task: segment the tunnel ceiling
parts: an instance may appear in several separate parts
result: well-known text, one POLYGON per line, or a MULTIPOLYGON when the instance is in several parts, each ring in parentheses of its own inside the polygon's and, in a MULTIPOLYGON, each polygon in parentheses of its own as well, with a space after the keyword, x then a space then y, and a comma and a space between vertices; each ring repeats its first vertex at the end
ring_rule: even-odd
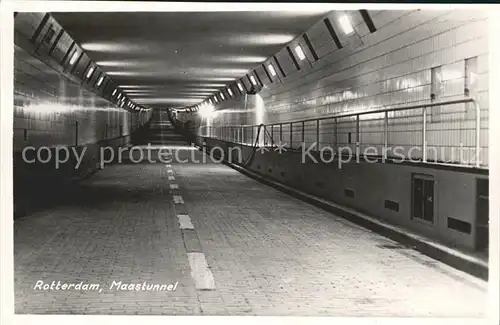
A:
POLYGON ((250 12, 158 12, 122 13, 94 12, 52 13, 55 18, 89 55, 120 87, 136 103, 152 107, 184 107, 198 103, 232 81, 244 76, 247 72, 281 49, 294 38, 305 31, 327 13, 327 11, 297 12, 254 11, 250 12))

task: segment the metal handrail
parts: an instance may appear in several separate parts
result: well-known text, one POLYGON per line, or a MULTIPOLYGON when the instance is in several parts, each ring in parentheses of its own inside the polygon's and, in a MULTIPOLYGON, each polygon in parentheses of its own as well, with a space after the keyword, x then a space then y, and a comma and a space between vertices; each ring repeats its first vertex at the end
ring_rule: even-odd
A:
MULTIPOLYGON (((475 102, 474 98, 467 98, 463 99, 446 101, 435 102, 431 103, 414 105, 397 107, 393 108, 387 108, 378 110, 358 112, 359 113, 353 113, 333 115, 323 117, 315 118, 305 119, 267 124, 268 126, 284 124, 304 122, 309 122, 319 120, 325 120, 333 118, 344 118, 353 116, 373 114, 388 112, 396 111, 400 111, 413 109, 433 107, 437 106, 446 105, 475 102)), ((247 124, 245 125, 241 124, 236 125, 224 125, 224 127, 245 127, 258 126, 258 124, 247 124)))
MULTIPOLYGON (((475 153, 476 151, 475 167, 480 167, 479 155, 480 149, 480 107, 478 102, 474 98, 470 97, 455 100, 443 101, 420 104, 395 107, 369 111, 357 112, 352 112, 345 114, 332 115, 322 117, 266 124, 265 127, 272 127, 272 133, 274 130, 274 126, 280 126, 280 133, 281 135, 282 125, 290 124, 290 139, 293 132, 291 126, 296 123, 302 123, 302 138, 304 141, 304 123, 316 121, 318 144, 319 142, 319 121, 333 119, 336 121, 341 118, 356 117, 356 146, 360 146, 360 129, 359 124, 360 120, 360 116, 374 114, 384 114, 384 148, 388 148, 388 113, 391 112, 418 109, 422 109, 423 124, 422 127, 422 162, 427 162, 427 145, 426 141, 427 133, 427 108, 448 105, 469 103, 473 103, 475 110, 475 153)), ((202 128, 219 128, 223 129, 223 137, 227 137, 227 130, 233 128, 242 129, 252 127, 252 139, 253 137, 253 128, 260 125, 248 124, 246 125, 199 126, 202 128)), ((335 123, 335 128, 337 127, 337 123, 335 123)))

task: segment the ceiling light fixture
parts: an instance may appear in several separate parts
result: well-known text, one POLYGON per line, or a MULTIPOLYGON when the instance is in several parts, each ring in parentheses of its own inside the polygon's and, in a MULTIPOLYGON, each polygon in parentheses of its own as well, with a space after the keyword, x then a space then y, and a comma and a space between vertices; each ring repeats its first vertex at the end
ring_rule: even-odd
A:
POLYGON ((69 62, 70 65, 73 65, 76 61, 78 57, 78 51, 75 51, 72 56, 69 62))
POLYGON ((94 71, 95 68, 93 67, 91 67, 87 73, 86 78, 89 79, 92 75, 94 71))
POLYGON ((339 22, 345 34, 350 34, 354 32, 354 30, 351 24, 347 15, 343 15, 343 16, 339 18, 339 22))
POLYGON ((104 78, 105 77, 101 76, 98 81, 97 86, 98 87, 101 85, 104 79, 104 78))
POLYGON ((298 45, 295 47, 295 51, 300 60, 304 60, 305 59, 305 55, 300 45, 298 45))
POLYGON ((272 76, 276 76, 276 72, 273 65, 271 63, 270 65, 269 63, 268 68, 272 76))

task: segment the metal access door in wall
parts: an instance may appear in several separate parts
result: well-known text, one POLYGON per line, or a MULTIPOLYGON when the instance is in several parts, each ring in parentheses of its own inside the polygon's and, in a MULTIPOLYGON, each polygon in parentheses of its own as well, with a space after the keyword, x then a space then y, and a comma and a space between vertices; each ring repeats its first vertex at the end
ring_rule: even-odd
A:
POLYGON ((413 174, 412 179, 412 219, 417 219, 425 221, 430 223, 434 223, 434 204, 435 200, 434 185, 435 182, 432 176, 428 175, 420 174, 413 174))

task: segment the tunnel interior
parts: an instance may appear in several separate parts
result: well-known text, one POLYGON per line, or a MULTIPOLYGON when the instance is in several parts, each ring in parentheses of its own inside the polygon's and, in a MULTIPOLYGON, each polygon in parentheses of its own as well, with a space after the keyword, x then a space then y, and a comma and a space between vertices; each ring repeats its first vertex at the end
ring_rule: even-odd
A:
POLYGON ((485 317, 489 250, 489 82, 488 13, 483 10, 446 9, 440 10, 336 10, 333 6, 323 10, 140 12, 17 12, 14 18, 14 91, 13 120, 15 313, 55 314, 282 315, 485 317), (96 290, 52 290, 59 284, 99 282, 96 290), (165 293, 155 293, 155 284, 164 289, 165 293))

